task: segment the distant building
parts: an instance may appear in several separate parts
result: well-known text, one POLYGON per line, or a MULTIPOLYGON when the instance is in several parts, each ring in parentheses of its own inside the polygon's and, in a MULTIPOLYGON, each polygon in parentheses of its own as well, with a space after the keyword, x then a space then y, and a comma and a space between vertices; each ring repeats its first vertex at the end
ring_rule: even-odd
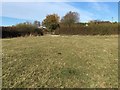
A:
POLYGON ((88 24, 86 22, 85 26, 88 27, 88 24))
POLYGON ((48 32, 49 32, 47 28, 43 26, 39 26, 38 28, 42 30, 44 34, 48 34, 48 32))
POLYGON ((108 23, 112 23, 109 21, 105 21, 97 20, 93 20, 88 23, 91 23, 97 24, 108 23))
POLYGON ((38 28, 43 29, 47 29, 47 28, 43 26, 39 26, 38 28))

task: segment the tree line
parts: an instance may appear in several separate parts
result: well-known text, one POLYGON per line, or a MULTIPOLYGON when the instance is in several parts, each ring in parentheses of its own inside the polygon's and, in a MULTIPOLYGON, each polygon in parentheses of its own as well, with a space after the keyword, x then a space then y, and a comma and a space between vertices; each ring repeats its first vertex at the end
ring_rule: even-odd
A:
POLYGON ((80 23, 80 17, 79 13, 70 11, 67 13, 60 19, 60 18, 61 17, 56 14, 51 14, 47 15, 43 21, 41 23, 38 21, 37 20, 33 22, 34 23, 28 22, 20 23, 14 26, 10 27, 2 27, 2 37, 8 37, 21 36, 38 35, 42 35, 46 32, 49 32, 51 34, 57 34, 74 35, 78 35, 76 34, 83 35, 105 35, 118 34, 118 23, 116 22, 112 23, 108 21, 104 21, 96 20, 91 21, 88 23, 80 23), (40 27, 41 26, 43 27, 40 27))

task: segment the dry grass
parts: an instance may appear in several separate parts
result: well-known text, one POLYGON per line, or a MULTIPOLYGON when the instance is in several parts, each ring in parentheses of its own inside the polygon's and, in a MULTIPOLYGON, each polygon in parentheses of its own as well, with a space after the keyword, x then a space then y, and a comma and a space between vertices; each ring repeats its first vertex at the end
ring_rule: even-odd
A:
POLYGON ((53 37, 49 36, 37 37, 23 37, 8 39, 4 39, 2 40, 3 44, 2 48, 3 50, 2 55, 3 55, 2 59, 3 71, 3 87, 25 88, 25 87, 29 88, 42 87, 56 87, 60 88, 67 87, 91 88, 97 88, 95 87, 104 88, 117 88, 118 86, 118 40, 118 36, 81 36, 75 35, 77 36, 57 36, 53 37))

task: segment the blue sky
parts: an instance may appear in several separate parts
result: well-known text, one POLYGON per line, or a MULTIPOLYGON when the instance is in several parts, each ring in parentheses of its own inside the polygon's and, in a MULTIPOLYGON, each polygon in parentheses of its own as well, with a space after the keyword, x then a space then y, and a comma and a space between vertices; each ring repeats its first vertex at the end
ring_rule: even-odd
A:
POLYGON ((83 22, 88 22, 88 21, 97 19, 102 20, 107 20, 111 21, 113 16, 114 20, 114 21, 118 21, 118 3, 116 2, 3 2, 2 5, 2 14, 0 14, 0 18, 2 18, 2 23, 0 23, 0 26, 3 25, 5 26, 14 25, 18 23, 28 21, 33 22, 31 21, 37 20, 41 22, 42 22, 46 15, 56 13, 61 17, 62 17, 69 11, 74 11, 79 13, 80 15, 80 21, 83 22))

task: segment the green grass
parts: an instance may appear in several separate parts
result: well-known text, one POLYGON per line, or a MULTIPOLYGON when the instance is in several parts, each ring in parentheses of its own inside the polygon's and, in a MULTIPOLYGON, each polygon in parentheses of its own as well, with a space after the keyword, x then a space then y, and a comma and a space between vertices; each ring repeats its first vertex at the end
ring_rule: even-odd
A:
POLYGON ((74 87, 79 88, 98 88, 96 87, 103 88, 117 88, 118 86, 118 36, 57 36, 51 37, 53 36, 34 37, 30 36, 32 37, 24 37, 9 39, 3 39, 2 42, 3 43, 2 48, 2 55, 3 55, 2 59, 2 63, 3 69, 2 68, 3 80, 3 88, 6 87, 23 88, 28 87, 26 88, 45 87, 56 87, 65 88, 63 87, 72 88, 74 87))

